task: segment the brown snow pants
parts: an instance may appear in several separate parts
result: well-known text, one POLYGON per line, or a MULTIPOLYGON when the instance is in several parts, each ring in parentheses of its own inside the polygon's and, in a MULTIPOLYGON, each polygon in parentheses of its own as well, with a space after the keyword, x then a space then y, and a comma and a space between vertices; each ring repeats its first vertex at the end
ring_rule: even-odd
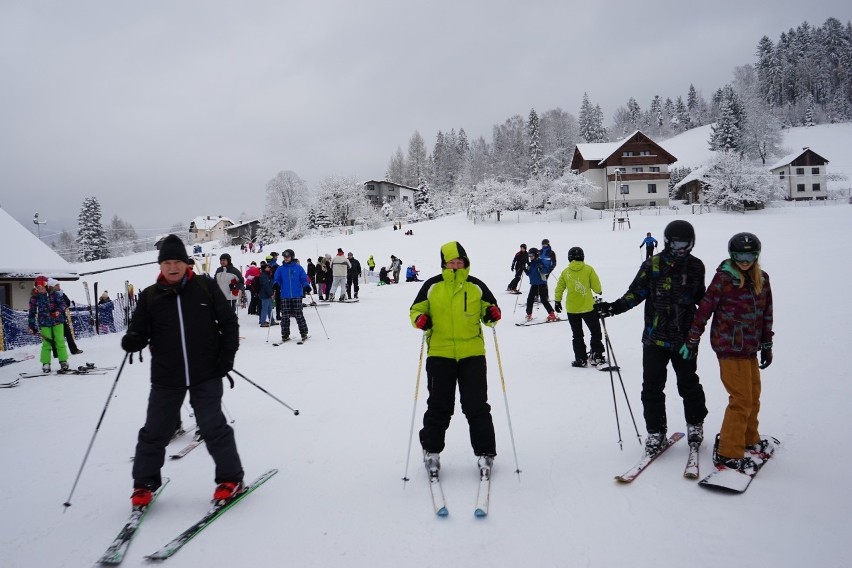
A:
POLYGON ((744 457, 745 447, 757 443, 760 439, 758 429, 758 416, 760 404, 761 383, 757 357, 753 356, 747 359, 737 359, 731 358, 719 359, 721 381, 729 395, 729 401, 725 412, 720 434, 718 454, 725 457, 737 459, 744 457))

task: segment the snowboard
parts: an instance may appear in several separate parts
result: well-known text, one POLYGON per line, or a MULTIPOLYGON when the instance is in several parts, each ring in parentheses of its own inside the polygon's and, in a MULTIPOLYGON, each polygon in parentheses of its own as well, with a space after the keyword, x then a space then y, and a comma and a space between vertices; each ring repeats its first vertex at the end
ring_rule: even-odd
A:
POLYGON ((740 494, 746 491, 757 474, 763 467, 773 456, 775 451, 780 443, 778 439, 770 436, 768 438, 773 444, 771 451, 765 454, 765 459, 755 459, 756 466, 752 472, 746 473, 742 471, 726 468, 718 468, 713 471, 697 484, 708 489, 731 493, 736 493, 740 494))

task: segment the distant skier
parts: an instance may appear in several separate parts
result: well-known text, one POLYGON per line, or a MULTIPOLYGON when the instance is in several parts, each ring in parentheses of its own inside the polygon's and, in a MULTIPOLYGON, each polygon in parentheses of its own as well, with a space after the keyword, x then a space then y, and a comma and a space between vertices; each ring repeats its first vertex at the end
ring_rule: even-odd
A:
POLYGON ((346 294, 348 299, 353 299, 353 288, 354 290, 354 299, 358 299, 359 289, 359 280, 362 274, 362 270, 361 263, 355 258, 353 253, 349 251, 347 258, 350 264, 350 267, 347 273, 346 294))
POLYGON ((650 232, 648 232, 646 237, 641 243, 639 248, 646 247, 646 260, 652 257, 656 248, 657 248, 658 244, 657 239, 653 238, 650 232))
POLYGON ((518 289, 524 270, 529 262, 528 253, 526 244, 521 244, 520 249, 514 256, 510 268, 515 274, 514 278, 512 279, 507 287, 507 291, 518 294, 522 293, 518 289))
POLYGON ((550 322, 559 319, 548 300, 549 295, 545 272, 541 257, 540 252, 537 248, 533 247, 529 249, 529 264, 525 271, 529 278, 530 286, 526 307, 526 322, 533 321, 532 311, 535 300, 538 299, 548 314, 546 321, 550 322))
POLYGON ((295 318, 302 340, 308 339, 308 328, 306 320, 303 314, 303 299, 305 295, 311 292, 311 287, 304 269, 295 261, 295 255, 293 249, 285 249, 282 254, 282 263, 275 272, 273 279, 274 284, 278 287, 280 293, 282 313, 280 318, 282 341, 290 340, 290 317, 295 318))

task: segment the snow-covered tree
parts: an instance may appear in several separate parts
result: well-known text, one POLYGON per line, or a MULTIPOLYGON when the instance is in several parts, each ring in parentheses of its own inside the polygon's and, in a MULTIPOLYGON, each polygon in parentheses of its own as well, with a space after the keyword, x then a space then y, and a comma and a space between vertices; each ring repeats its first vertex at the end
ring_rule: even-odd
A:
POLYGON ((765 166, 767 157, 780 154, 783 137, 781 131, 781 123, 767 103, 764 96, 760 91, 760 83, 755 69, 750 65, 736 67, 733 87, 743 108, 743 119, 740 138, 740 149, 746 157, 754 159, 760 158, 765 166))
POLYGON ((420 217, 426 219, 433 218, 435 214, 435 210, 431 203, 428 185, 425 180, 421 180, 414 198, 414 208, 420 217))
MULTIPOLYGON (((723 92, 719 97, 719 102, 720 108, 718 118, 716 122, 711 128, 711 133, 709 143, 710 149, 716 151, 732 151, 741 152, 742 141, 741 128, 741 122, 737 115, 737 109, 736 102, 732 97, 723 92)), ((732 88, 729 93, 733 94, 732 88)))
POLYGON ((405 162, 406 170, 406 176, 403 184, 412 187, 416 187, 420 180, 427 176, 428 172, 428 153, 423 139, 419 132, 415 131, 409 140, 407 155, 405 162))
POLYGON ((108 231, 108 236, 110 256, 114 258, 128 255, 136 252, 140 252, 148 248, 145 244, 141 242, 135 230, 131 224, 124 221, 115 214, 110 223, 108 231))
POLYGON ((306 183, 294 172, 290 170, 280 171, 273 179, 266 184, 265 206, 258 233, 258 238, 270 242, 283 239, 299 238, 308 228, 303 221, 310 198, 310 193, 306 183))
POLYGON ((544 111, 539 120, 539 127, 543 157, 540 168, 542 175, 552 178, 560 177, 564 170, 570 167, 574 148, 579 139, 579 129, 576 117, 559 108, 544 111))
POLYGON ((543 152, 541 144, 539 120, 538 116, 534 108, 530 110, 527 126, 527 131, 529 143, 529 177, 535 177, 542 173, 542 168, 543 152))
POLYGON ((69 262, 75 262, 78 260, 79 256, 78 246, 75 238, 68 230, 64 229, 59 233, 58 241, 52 243, 52 248, 64 259, 69 262))
POLYGON ((568 208, 573 210, 575 219, 579 209, 588 205, 592 197, 599 189, 597 186, 589 182, 584 176, 569 171, 565 173, 552 184, 548 197, 551 207, 555 209, 568 208))
POLYGON ((492 178, 488 178, 478 185, 472 193, 468 209, 470 215, 479 218, 496 213, 498 222, 502 211, 523 209, 526 205, 527 199, 522 185, 509 181, 503 181, 492 178))
POLYGON ((724 208, 755 204, 763 205, 783 195, 783 185, 775 176, 765 169, 752 163, 733 151, 722 151, 717 153, 713 163, 702 179, 706 185, 704 193, 705 202, 724 208))
POLYGON ((391 158, 389 162, 385 177, 386 181, 406 185, 406 169, 405 158, 403 153, 401 147, 398 147, 395 153, 391 158))
POLYGON ((109 243, 101 220, 102 216, 101 207, 96 197, 86 197, 83 202, 78 218, 77 242, 79 249, 79 260, 85 262, 102 259, 109 257, 109 243))
POLYGON ((344 226, 355 220, 371 216, 374 212, 373 207, 366 198, 364 185, 354 178, 341 176, 329 176, 321 180, 313 196, 313 206, 317 215, 317 222, 319 226, 344 226), (321 215, 327 216, 328 224, 320 225, 321 215))
POLYGON ((607 142, 607 137, 606 130, 603 125, 603 114, 599 105, 592 105, 587 93, 584 94, 579 117, 580 137, 589 143, 607 142))

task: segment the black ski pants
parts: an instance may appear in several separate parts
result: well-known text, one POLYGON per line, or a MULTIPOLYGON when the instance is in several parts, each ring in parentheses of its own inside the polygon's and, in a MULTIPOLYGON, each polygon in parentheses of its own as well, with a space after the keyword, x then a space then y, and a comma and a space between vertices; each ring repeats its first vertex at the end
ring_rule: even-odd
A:
POLYGON ((456 383, 458 387, 462 411, 467 418, 471 445, 475 455, 496 455, 496 445, 494 428, 487 397, 487 370, 485 356, 473 356, 456 361, 455 359, 429 356, 426 363, 428 393, 427 406, 419 436, 423 449, 432 453, 439 453, 445 448, 445 434, 454 412, 456 383))
POLYGON ((572 313, 566 314, 572 331, 572 346, 576 360, 582 361, 588 358, 584 339, 583 322, 589 328, 590 334, 590 346, 593 353, 603 354, 604 352, 600 322, 597 313, 593 311, 582 313, 572 313))
POLYGON ((215 464, 215 482, 242 481, 244 473, 236 446, 233 429, 229 426, 221 408, 223 389, 223 379, 212 379, 187 387, 175 387, 152 384, 150 392, 145 425, 139 431, 132 471, 135 486, 145 485, 155 488, 161 485, 161 469, 164 463, 166 447, 174 434, 182 403, 187 393, 196 418, 199 431, 215 464))
POLYGON ((532 314, 533 306, 537 297, 548 314, 554 311, 548 299, 549 295, 548 286, 546 282, 545 284, 531 285, 527 300, 526 308, 526 312, 528 315, 532 314))
POLYGON ((355 275, 348 275, 347 278, 346 290, 348 299, 353 299, 352 292, 354 286, 354 297, 357 298, 359 291, 359 276, 355 275))
POLYGON ((697 359, 685 360, 675 351, 666 348, 644 344, 643 349, 643 384, 641 396, 647 432, 665 432, 667 428, 666 406, 664 389, 667 377, 667 366, 670 361, 676 375, 678 392, 683 401, 685 419, 688 425, 702 423, 708 412, 706 406, 705 395, 697 374, 697 359))
POLYGON ((510 282, 507 287, 508 290, 518 290, 519 285, 522 277, 524 273, 524 268, 522 267, 515 271, 515 276, 510 282))

